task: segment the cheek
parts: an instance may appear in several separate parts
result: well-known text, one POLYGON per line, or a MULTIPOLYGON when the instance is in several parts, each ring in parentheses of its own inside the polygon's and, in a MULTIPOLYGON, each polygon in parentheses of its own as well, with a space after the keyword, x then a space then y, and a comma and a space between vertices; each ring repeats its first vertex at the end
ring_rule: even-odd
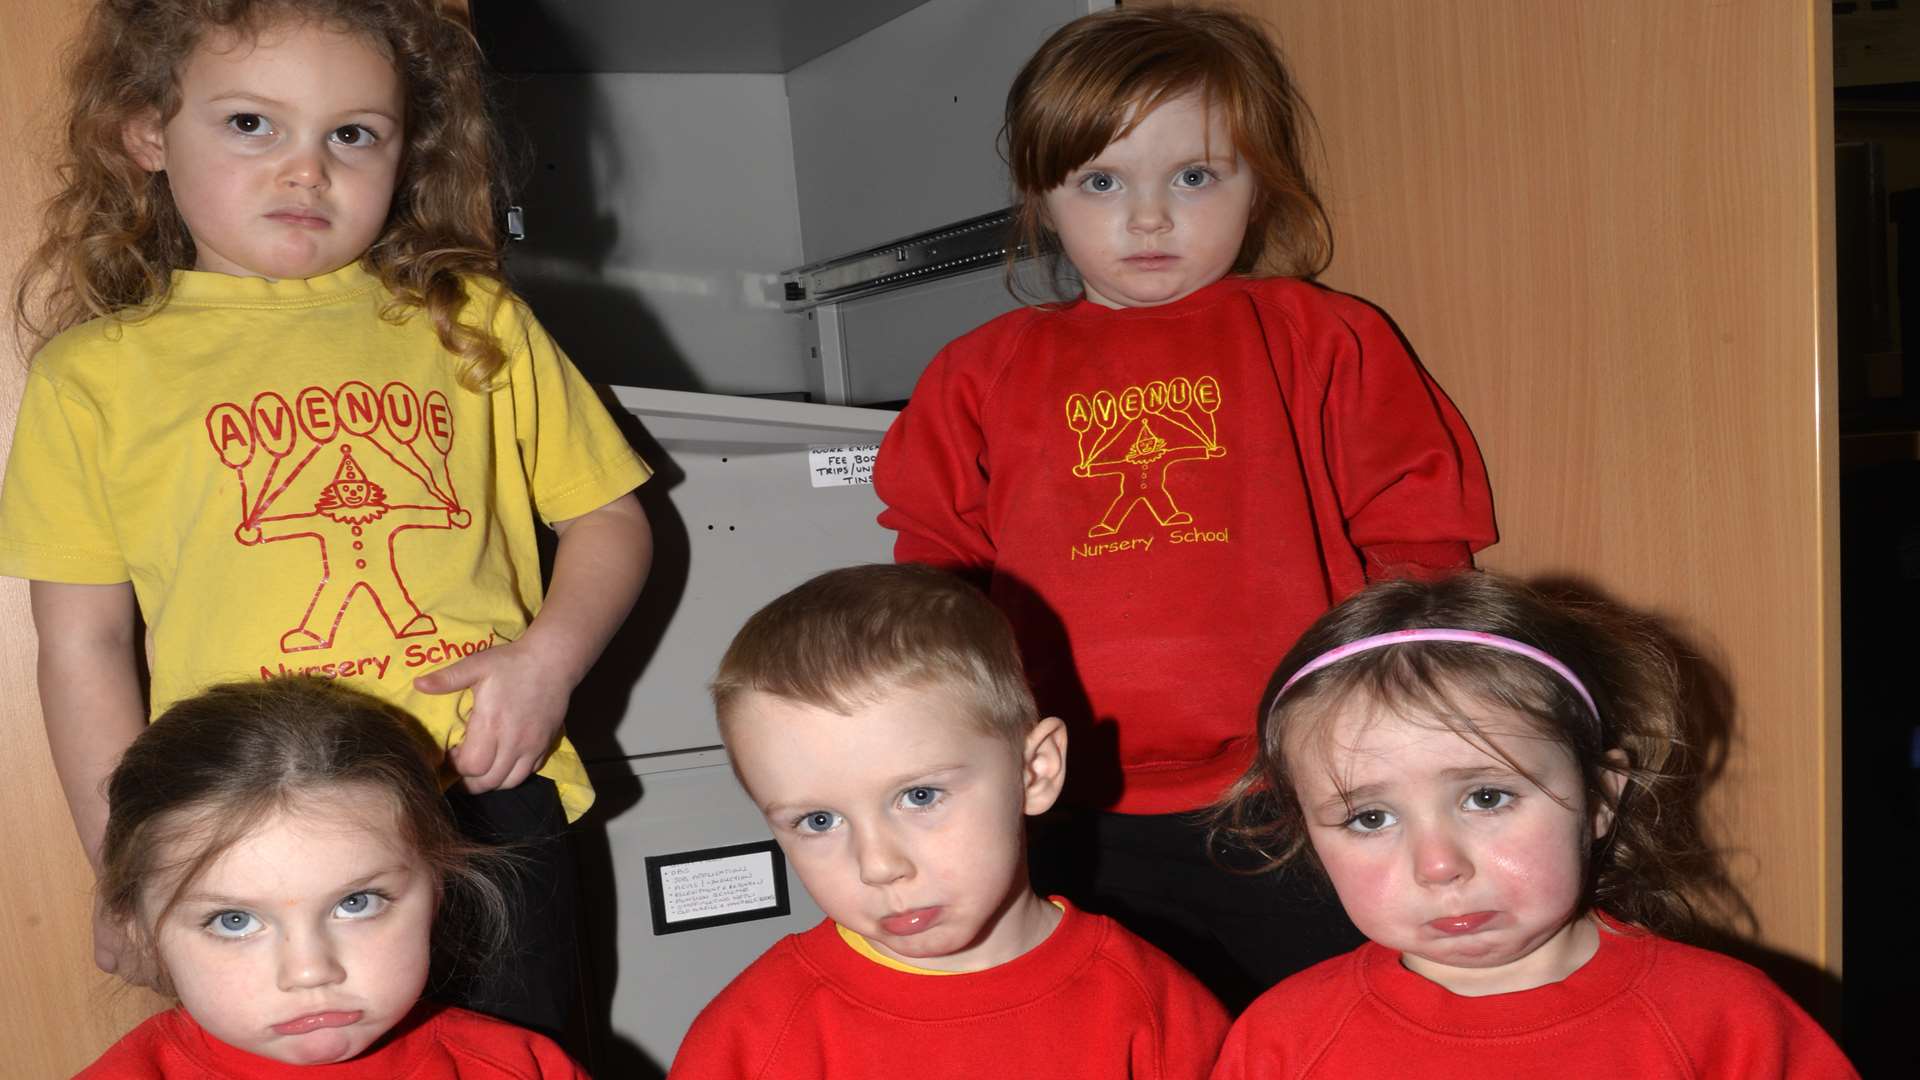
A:
POLYGON ((430 967, 433 912, 428 909, 409 920, 404 926, 396 927, 392 940, 379 947, 375 954, 376 963, 383 958, 393 969, 388 973, 395 994, 405 997, 416 997, 425 989, 430 967))
POLYGON ((790 867, 810 896, 825 909, 834 905, 836 899, 854 894, 860 888, 856 868, 846 864, 835 855, 832 844, 816 841, 781 841, 782 852, 790 867))
POLYGON ((1350 915, 1357 922, 1362 920, 1367 912, 1381 908, 1393 894, 1393 876, 1391 864, 1385 853, 1360 846, 1353 842, 1332 841, 1325 844, 1315 842, 1315 850, 1324 870, 1350 915))
POLYGON ((1047 206, 1047 221, 1070 257, 1074 251, 1085 251, 1098 244, 1103 234, 1103 216, 1094 208, 1074 200, 1062 199, 1057 201, 1049 199, 1047 206))
POLYGON ((259 998, 262 990, 246 949, 213 942, 175 942, 163 942, 156 952, 157 958, 173 987, 173 991, 190 1013, 206 1022, 215 1022, 222 1017, 247 1011, 246 1002, 259 998))
POLYGON ((1559 907, 1577 902, 1584 882, 1583 840, 1585 828, 1576 823, 1568 823, 1566 827, 1535 829, 1500 847, 1489 859, 1521 897, 1543 906, 1559 907))

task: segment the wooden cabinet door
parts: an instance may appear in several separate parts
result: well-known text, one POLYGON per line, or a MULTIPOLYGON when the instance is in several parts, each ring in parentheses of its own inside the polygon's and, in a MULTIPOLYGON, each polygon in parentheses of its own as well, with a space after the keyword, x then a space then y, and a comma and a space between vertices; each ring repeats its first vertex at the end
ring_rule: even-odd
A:
MULTIPOLYGON (((48 756, 35 687, 35 644, 24 581, 0 577, 0 761, 5 763, 5 782, 0 784, 0 821, 5 829, 4 857, 0 859, 0 965, 10 1006, 0 1030, 0 1074, 25 1077, 65 1077, 77 1072, 162 1003, 152 994, 126 989, 93 967, 91 943, 92 880, 48 756)), ((58 110, 62 87, 64 45, 76 32, 87 5, 68 0, 8 0, 0 25, 0 222, 0 276, 9 313, 19 267, 38 236, 40 205, 52 189, 51 164, 60 138, 58 110)), ((0 341, 0 439, 10 441, 27 367, 18 342, 9 331, 0 341)))
POLYGON ((1336 228, 1336 258, 1325 281, 1384 306, 1468 418, 1489 462, 1502 540, 1480 560, 1493 569, 1574 582, 1667 618, 1725 685, 1726 758, 1708 797, 1708 813, 1769 949, 1838 975, 1840 959, 1837 487, 1833 307, 1830 44, 1827 5, 1785 0, 1730 5, 1684 0, 1218 0, 1262 18, 1274 32, 1317 117, 1327 157, 1320 177, 1336 228))

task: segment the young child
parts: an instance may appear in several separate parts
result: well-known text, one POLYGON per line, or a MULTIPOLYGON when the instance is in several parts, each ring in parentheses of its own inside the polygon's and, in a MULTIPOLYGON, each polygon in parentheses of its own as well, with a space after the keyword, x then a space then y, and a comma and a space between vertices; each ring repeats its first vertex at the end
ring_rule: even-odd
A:
POLYGON ((585 1078, 584 1072, 546 1037, 465 1010, 422 1004, 431 935, 468 933, 467 947, 497 946, 505 927, 505 897, 487 871, 495 856, 461 837, 443 800, 433 765, 440 749, 418 724, 380 700, 319 679, 293 677, 222 685, 177 703, 133 741, 110 779, 99 901, 103 916, 127 928, 132 946, 148 956, 176 1007, 148 1019, 79 1075, 83 1080, 260 1080, 314 1076, 419 1080, 585 1078))
POLYGON ((1655 633, 1624 614, 1560 605, 1499 577, 1467 573, 1433 585, 1403 581, 1374 586, 1336 607, 1309 629, 1280 664, 1255 766, 1235 785, 1220 820, 1277 865, 1316 861, 1370 943, 1291 978, 1260 998, 1235 1024, 1213 1076, 1220 1080, 1260 1077, 1475 1077, 1601 1071, 1614 1077, 1849 1077, 1855 1074, 1831 1040, 1761 973, 1738 961, 1659 936, 1689 928, 1697 839, 1680 796, 1691 784, 1674 663, 1655 633))
POLYGON ((971 585, 919 566, 864 566, 824 573, 770 603, 747 622, 724 656, 712 688, 722 732, 736 771, 808 892, 829 917, 811 931, 779 941, 717 996, 696 1019, 673 1064, 672 1077, 834 1078, 838 1080, 1045 1075, 1063 1080, 1205 1077, 1227 1025, 1222 1007, 1193 977, 1117 923, 1032 891, 1024 857, 1024 818, 1048 809, 1064 781, 1066 731, 1058 718, 1039 718, 1006 620, 971 585))
MULTIPOLYGON (((74 64, 63 180, 18 300, 18 317, 47 336, 30 369, 0 508, 0 573, 31 579, 42 697, 52 754, 86 851, 97 867, 106 813, 100 782, 144 725, 135 614, 146 621, 153 713, 215 682, 301 671, 341 679, 401 705, 427 725, 465 784, 455 809, 474 836, 518 842, 531 863, 529 892, 515 907, 524 965, 466 1000, 553 1031, 575 991, 571 855, 562 831, 593 799, 580 759, 561 733, 568 696, 632 606, 650 558, 650 530, 632 490, 649 475, 589 388, 501 278, 493 130, 486 112, 481 57, 462 21, 425 0, 101 0, 88 19, 74 64), (560 535, 544 599, 535 512, 560 535)), ((96 927, 96 959, 109 971, 120 962, 114 927, 96 927)))
POLYGON ((1381 577, 1426 577, 1463 567, 1495 537, 1485 470, 1463 419, 1372 307, 1302 281, 1327 265, 1329 226, 1306 174, 1308 110, 1258 25, 1228 12, 1130 7, 1077 19, 1052 36, 1019 74, 1008 96, 1004 134, 1021 227, 1033 250, 1061 250, 1084 286, 1078 301, 1010 312, 952 343, 932 362, 880 450, 875 475, 884 525, 898 531, 895 558, 975 571, 1014 622, 1043 711, 1065 716, 1074 735, 1074 782, 1065 799, 1084 812, 1036 834, 1035 867, 1046 883, 1150 936, 1236 1005, 1287 974, 1359 943, 1329 895, 1219 868, 1189 812, 1208 806, 1249 762, 1259 695, 1275 660, 1330 603, 1381 577))

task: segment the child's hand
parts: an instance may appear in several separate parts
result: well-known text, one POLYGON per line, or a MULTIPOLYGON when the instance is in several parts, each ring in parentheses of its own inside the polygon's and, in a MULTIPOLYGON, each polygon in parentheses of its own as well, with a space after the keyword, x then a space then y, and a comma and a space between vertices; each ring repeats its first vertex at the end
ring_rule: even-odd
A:
POLYGON ((469 792, 478 793, 517 786, 535 772, 556 745, 574 683, 555 665, 520 641, 486 649, 414 680, 416 689, 429 694, 455 693, 471 688, 474 702, 462 741, 449 750, 449 760, 469 792))
POLYGON ((95 964, 105 973, 115 975, 131 985, 149 987, 156 985, 156 975, 149 952, 136 947, 130 940, 123 923, 96 909, 93 919, 93 939, 95 964))

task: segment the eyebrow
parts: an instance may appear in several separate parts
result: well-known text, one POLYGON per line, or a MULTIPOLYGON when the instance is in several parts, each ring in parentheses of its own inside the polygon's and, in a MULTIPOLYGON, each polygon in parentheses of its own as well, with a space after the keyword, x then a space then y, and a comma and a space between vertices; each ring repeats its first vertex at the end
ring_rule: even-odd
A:
MULTIPOLYGON (((196 892, 182 895, 177 902, 179 905, 200 904, 241 907, 261 906, 260 900, 207 892, 196 892)), ((397 874, 404 874, 409 868, 406 864, 396 863, 379 869, 335 887, 332 891, 339 895, 349 895, 384 877, 397 874)))
MULTIPOLYGON (((931 784, 947 778, 968 768, 969 763, 962 762, 917 769, 890 779, 882 785, 888 789, 903 788, 931 784)), ((797 811, 819 809, 824 805, 824 801, 802 801, 792 802, 774 802, 762 804, 760 808, 763 815, 769 816, 797 811)))
MULTIPOLYGON (((1231 165, 1235 164, 1240 160, 1237 152, 1231 151, 1224 153, 1208 153, 1204 151, 1188 155, 1181 155, 1178 159, 1190 163, 1222 164, 1231 165)), ((1097 156, 1072 170, 1073 172, 1092 171, 1115 171, 1121 167, 1103 161, 1101 157, 1097 156)))
MULTIPOLYGON (((1440 779, 1452 782, 1493 778, 1517 778, 1518 774, 1511 768, 1498 763, 1490 763, 1485 765, 1442 770, 1439 774, 1440 779)), ((1362 785, 1351 789, 1340 789, 1320 804, 1324 808, 1330 809, 1359 803, 1375 798, 1390 786, 1386 781, 1362 785)))
MULTIPOLYGON (((210 104, 230 102, 262 105, 272 109, 282 109, 288 106, 287 102, 246 91, 234 90, 215 95, 205 100, 210 104)), ((340 111, 337 115, 375 115, 396 124, 400 122, 398 117, 382 108, 367 106, 360 106, 340 111)))

